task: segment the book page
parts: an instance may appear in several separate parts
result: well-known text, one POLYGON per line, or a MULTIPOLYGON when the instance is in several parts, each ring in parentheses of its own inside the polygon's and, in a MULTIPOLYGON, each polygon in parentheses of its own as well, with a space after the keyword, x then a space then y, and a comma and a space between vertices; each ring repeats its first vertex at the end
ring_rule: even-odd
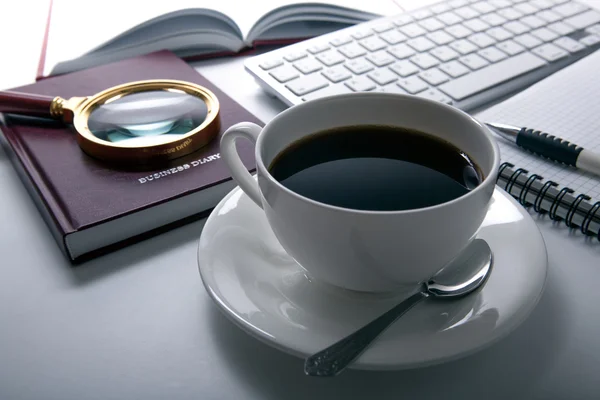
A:
POLYGON ((74 0, 53 0, 48 38, 44 75, 48 76, 56 64, 79 57, 132 28, 144 22, 165 14, 188 8, 208 6, 212 3, 205 0, 177 0, 144 2, 116 0, 86 1, 74 0))
POLYGON ((237 1, 224 1, 214 5, 220 11, 234 19, 240 28, 245 39, 252 28, 260 18, 272 11, 281 7, 292 5, 326 5, 343 7, 357 11, 362 14, 366 13, 384 16, 389 16, 401 13, 402 9, 392 0, 377 0, 373 1, 357 0, 322 0, 318 1, 296 0, 263 0, 257 1, 241 3, 237 1))
MULTIPOLYGON (((480 121, 503 123, 540 130, 569 141, 586 149, 600 154, 600 75, 597 70, 600 63, 600 51, 596 51, 578 62, 550 76, 509 99, 475 115, 480 121)), ((554 180, 561 186, 567 186, 579 193, 586 193, 595 201, 600 200, 600 178, 565 165, 544 159, 518 147, 502 138, 498 137, 502 160, 541 176, 546 180, 554 180)))

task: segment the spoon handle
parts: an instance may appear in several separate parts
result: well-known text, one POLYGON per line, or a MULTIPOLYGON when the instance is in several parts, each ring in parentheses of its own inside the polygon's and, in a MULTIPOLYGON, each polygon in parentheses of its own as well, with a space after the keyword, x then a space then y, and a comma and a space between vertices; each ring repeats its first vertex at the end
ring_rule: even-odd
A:
POLYGON ((425 298, 429 297, 428 293, 422 291, 413 295, 391 309, 355 332, 323 350, 309 357, 305 360, 304 369, 305 374, 312 376, 320 376, 324 377, 335 376, 341 372, 362 353, 363 353, 374 340, 400 317, 425 298))

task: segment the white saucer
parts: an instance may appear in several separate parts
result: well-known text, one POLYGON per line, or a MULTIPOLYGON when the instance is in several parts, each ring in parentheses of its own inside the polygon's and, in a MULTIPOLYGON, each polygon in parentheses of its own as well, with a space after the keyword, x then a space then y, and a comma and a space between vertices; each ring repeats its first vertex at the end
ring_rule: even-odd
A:
MULTIPOLYGON (((305 357, 322 349, 362 326, 401 300, 403 294, 374 294, 353 292, 310 280, 299 266, 282 249, 269 226, 263 212, 237 187, 219 203, 206 222, 199 242, 198 257, 200 274, 206 289, 219 308, 238 325, 252 335, 266 343, 293 355, 305 357)), ((450 301, 428 300, 418 305, 393 325, 352 366, 358 369, 401 369, 439 363, 464 356, 481 349, 505 336, 525 320, 537 303, 543 291, 547 270, 546 248, 538 228, 527 212, 503 190, 496 189, 491 206, 478 236, 486 240, 494 252, 495 262, 493 271, 486 285, 480 292, 459 300, 450 301)), ((436 243, 430 243, 433 251, 436 243)))

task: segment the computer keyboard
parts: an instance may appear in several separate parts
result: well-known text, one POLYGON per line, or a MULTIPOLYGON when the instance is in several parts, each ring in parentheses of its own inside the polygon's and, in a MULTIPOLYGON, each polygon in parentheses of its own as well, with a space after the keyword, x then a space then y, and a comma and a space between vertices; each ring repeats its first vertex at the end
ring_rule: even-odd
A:
POLYGON ((330 95, 355 92, 374 91, 409 94, 444 102, 468 111, 525 87, 570 64, 600 47, 600 10, 570 0, 450 0, 408 13, 373 20, 269 52, 246 60, 245 66, 263 88, 290 105, 330 95))

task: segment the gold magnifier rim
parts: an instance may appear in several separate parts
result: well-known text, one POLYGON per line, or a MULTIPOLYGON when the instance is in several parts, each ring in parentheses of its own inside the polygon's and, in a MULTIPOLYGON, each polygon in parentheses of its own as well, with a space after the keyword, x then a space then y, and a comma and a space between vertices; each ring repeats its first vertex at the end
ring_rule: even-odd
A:
MULTIPOLYGON (((78 134, 77 138, 80 146, 85 152, 97 158, 120 163, 131 164, 147 164, 174 159, 191 153, 203 147, 211 141, 218 135, 220 128, 220 122, 219 118, 220 104, 213 92, 206 88, 194 83, 179 80, 157 79, 130 82, 109 88, 85 99, 73 107, 73 124, 78 134), (202 99, 207 107, 207 114, 205 120, 191 131, 174 139, 163 143, 141 146, 124 146, 97 138, 90 130, 88 126, 88 118, 95 108, 118 96, 123 96, 135 93, 157 90, 168 90, 170 89, 179 90, 202 99)), ((68 101, 64 108, 68 108, 68 101)))

